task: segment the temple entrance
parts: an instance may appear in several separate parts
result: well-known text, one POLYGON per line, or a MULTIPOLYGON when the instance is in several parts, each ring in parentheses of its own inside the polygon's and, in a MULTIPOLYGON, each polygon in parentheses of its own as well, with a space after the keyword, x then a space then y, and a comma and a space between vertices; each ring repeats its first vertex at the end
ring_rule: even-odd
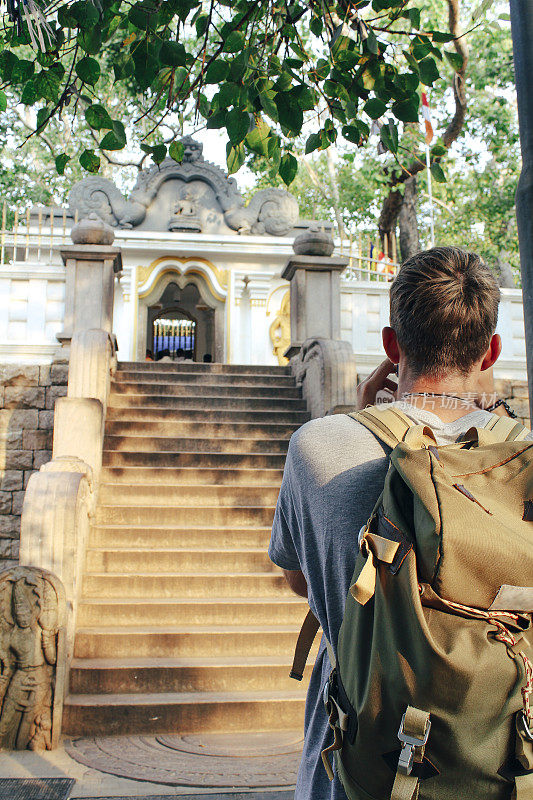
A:
POLYGON ((165 357, 173 360, 214 361, 214 309, 210 308, 202 299, 198 287, 192 283, 188 283, 181 289, 176 282, 170 282, 163 292, 159 301, 148 307, 147 322, 147 350, 151 351, 155 361, 165 357))
POLYGON ((163 274, 148 294, 140 299, 139 308, 139 333, 137 341, 137 357, 142 361, 147 354, 157 361, 164 358, 176 361, 214 362, 224 360, 224 304, 212 295, 206 281, 198 274, 181 274, 169 271, 163 274))

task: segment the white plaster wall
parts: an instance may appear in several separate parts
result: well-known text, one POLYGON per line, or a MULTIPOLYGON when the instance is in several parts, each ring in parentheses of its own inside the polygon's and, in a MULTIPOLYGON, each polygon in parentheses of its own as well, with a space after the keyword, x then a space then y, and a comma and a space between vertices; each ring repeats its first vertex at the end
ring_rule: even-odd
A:
MULTIPOLYGON (((385 358, 381 343, 381 328, 389 323, 389 285, 384 283, 370 282, 343 281, 341 293, 341 337, 352 344, 360 375, 367 375, 385 358)), ((503 379, 526 380, 526 358, 522 298, 520 289, 503 289, 497 330, 502 338, 502 353, 495 369, 495 377, 503 379)))

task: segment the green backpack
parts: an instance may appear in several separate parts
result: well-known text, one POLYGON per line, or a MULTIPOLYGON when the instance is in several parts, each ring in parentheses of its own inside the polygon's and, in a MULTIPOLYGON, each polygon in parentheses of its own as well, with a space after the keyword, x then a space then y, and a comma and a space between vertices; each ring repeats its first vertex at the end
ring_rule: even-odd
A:
MULTIPOLYGON (((349 800, 463 800, 533 800, 532 626, 533 598, 533 441, 523 441, 529 430, 509 419, 494 415, 485 429, 472 428, 458 443, 439 447, 430 428, 414 424, 398 408, 381 406, 350 414, 393 449, 384 489, 370 519, 359 535, 359 551, 338 641, 337 663, 328 645, 333 668, 323 694, 335 743, 321 754, 330 779, 333 775, 328 757, 335 752, 337 770, 349 800)), ((318 623, 310 611, 298 640, 292 677, 300 678, 318 623)))

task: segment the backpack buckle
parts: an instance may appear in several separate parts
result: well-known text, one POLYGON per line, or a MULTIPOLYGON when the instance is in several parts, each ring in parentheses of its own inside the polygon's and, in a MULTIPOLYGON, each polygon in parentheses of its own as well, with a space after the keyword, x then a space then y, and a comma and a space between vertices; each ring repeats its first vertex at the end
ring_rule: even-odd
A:
POLYGON ((406 711, 403 715, 398 734, 398 738, 402 744, 402 748, 400 754, 398 762, 398 772, 408 776, 412 773, 415 752, 416 748, 424 748, 428 740, 431 727, 431 722, 428 718, 423 737, 420 737, 407 734, 404 729, 406 715, 406 711))
POLYGON ((522 738, 529 742, 533 742, 533 729, 529 725, 524 710, 518 714, 517 719, 517 727, 518 731, 522 738))

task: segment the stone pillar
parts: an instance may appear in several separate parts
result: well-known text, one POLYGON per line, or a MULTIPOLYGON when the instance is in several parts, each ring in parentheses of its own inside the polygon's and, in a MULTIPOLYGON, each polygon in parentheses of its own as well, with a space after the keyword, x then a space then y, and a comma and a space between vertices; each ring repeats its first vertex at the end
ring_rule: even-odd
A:
POLYGON ((65 311, 63 331, 56 336, 64 347, 69 347, 73 334, 80 331, 90 329, 101 329, 112 335, 113 322, 114 276, 122 271, 121 249, 111 246, 115 237, 112 228, 101 220, 96 214, 92 213, 73 227, 71 234, 73 245, 62 249, 61 254, 66 267, 65 311))
POLYGON ((289 359, 293 358, 300 350, 305 341, 312 338, 335 340, 340 339, 340 275, 348 264, 348 259, 332 256, 334 245, 331 235, 317 230, 309 230, 296 237, 293 246, 295 254, 288 261, 280 277, 290 281, 290 305, 291 343, 284 355, 289 359))

